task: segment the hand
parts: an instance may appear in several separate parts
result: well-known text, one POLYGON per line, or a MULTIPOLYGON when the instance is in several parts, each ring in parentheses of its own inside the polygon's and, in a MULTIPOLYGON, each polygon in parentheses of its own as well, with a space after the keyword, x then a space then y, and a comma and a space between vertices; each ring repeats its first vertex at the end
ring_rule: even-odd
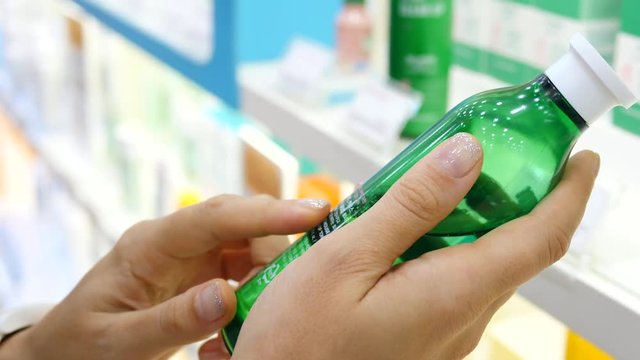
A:
POLYGON ((244 324, 235 348, 234 359, 461 359, 473 350, 492 316, 519 286, 562 257, 582 216, 599 167, 599 158, 591 152, 580 152, 569 161, 564 177, 555 190, 530 214, 509 223, 483 236, 474 243, 447 248, 428 253, 415 260, 393 267, 392 263, 418 238, 430 230, 451 212, 469 190, 479 174, 482 161, 481 148, 470 135, 461 134, 449 140, 415 166, 370 210, 351 224, 321 240, 296 261, 291 264, 274 280, 257 301, 244 324))
POLYGON ((166 358, 181 346, 206 338, 224 326, 235 315, 235 292, 224 279, 241 280, 256 265, 264 264, 288 246, 287 238, 247 239, 275 234, 291 234, 307 230, 321 221, 328 213, 328 204, 321 201, 278 201, 266 196, 247 198, 232 196, 221 196, 157 220, 143 222, 134 226, 126 232, 111 252, 98 263, 82 280, 72 292, 37 325, 16 335, 0 348, 0 359, 153 359, 166 358))

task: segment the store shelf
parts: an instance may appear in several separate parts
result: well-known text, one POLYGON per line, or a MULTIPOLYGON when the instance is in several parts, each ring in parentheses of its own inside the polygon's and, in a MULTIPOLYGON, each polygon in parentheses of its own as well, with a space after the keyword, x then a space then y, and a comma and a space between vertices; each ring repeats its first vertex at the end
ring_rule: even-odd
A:
POLYGON ((519 293, 530 301, 546 311, 616 358, 621 359, 636 359, 640 351, 640 344, 637 338, 640 333, 640 299, 627 291, 613 284, 601 276, 590 271, 579 271, 568 260, 562 260, 520 288, 519 293))
MULTIPOLYGON (((287 142, 294 150, 311 158, 338 176, 357 182, 364 181, 392 158, 393 154, 382 153, 349 133, 344 126, 346 111, 344 107, 324 108, 310 108, 283 95, 275 86, 277 79, 277 64, 246 64, 240 71, 242 110, 269 128, 274 134, 287 142)), ((520 291, 524 296, 615 357, 622 359, 635 359, 640 352, 640 343, 636 340, 640 331, 640 298, 586 267, 579 267, 567 259, 561 261, 522 287, 520 291)), ((608 122, 603 121, 599 126, 606 139, 586 136, 587 140, 581 143, 583 147, 603 141, 607 141, 607 147, 614 152, 629 146, 629 136, 611 126, 608 122)), ((406 146, 406 142, 398 142, 397 151, 406 146)), ((618 159, 611 167, 616 167, 622 160, 618 159)), ((456 99, 465 97, 452 95, 456 99)))
MULTIPOLYGON (((326 108, 311 108, 286 96, 277 89, 277 63, 242 66, 239 75, 241 91, 242 109, 245 113, 264 125, 277 137, 284 139, 294 152, 302 153, 339 177, 357 183, 367 179, 404 147, 408 142, 398 144, 394 152, 385 153, 350 133, 343 120, 347 115, 347 106, 338 106, 326 108)), ((352 86, 357 89, 358 84, 352 86)))
POLYGON ((74 198, 89 214, 97 226, 111 241, 115 242, 129 226, 135 223, 136 219, 118 204, 112 185, 116 180, 111 176, 112 172, 105 168, 91 162, 83 156, 83 153, 66 138, 49 135, 37 134, 22 128, 0 107, 0 120, 14 125, 25 138, 35 151, 39 157, 51 170, 54 174, 60 178, 74 198))

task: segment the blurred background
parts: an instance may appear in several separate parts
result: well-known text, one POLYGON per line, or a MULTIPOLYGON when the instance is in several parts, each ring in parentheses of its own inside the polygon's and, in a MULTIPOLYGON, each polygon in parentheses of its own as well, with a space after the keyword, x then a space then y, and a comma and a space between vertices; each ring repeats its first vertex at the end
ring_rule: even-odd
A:
MULTIPOLYGON (((567 51, 570 37, 577 32, 584 34, 616 69, 630 87, 640 95, 640 2, 634 0, 199 0, 0 0, 0 310, 23 304, 58 302, 93 264, 112 247, 124 230, 139 220, 156 217, 222 193, 250 194, 267 193, 280 198, 321 197, 335 205, 454 105, 476 92, 529 81, 567 51)), ((618 111, 598 121, 583 137, 576 148, 591 148, 602 154, 602 169, 588 210, 567 258, 529 283, 494 318, 472 359, 637 359, 640 349, 640 236, 635 231, 640 199, 640 106, 618 111)), ((186 349, 175 358, 193 358, 193 349, 186 349)))

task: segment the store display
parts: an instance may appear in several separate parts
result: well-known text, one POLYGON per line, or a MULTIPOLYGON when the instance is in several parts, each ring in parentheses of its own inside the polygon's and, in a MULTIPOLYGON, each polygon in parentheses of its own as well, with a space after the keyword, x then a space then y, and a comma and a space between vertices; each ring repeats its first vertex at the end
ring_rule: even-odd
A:
POLYGON ((126 2, 109 0, 83 0, 79 3, 96 6, 118 16, 121 20, 131 24, 140 30, 161 41, 179 53, 197 62, 206 62, 211 56, 215 46, 213 39, 213 16, 215 8, 213 1, 201 0, 188 0, 177 8, 172 2, 159 1, 131 0, 126 2))
MULTIPOLYGON (((238 318, 225 332, 231 344, 244 318, 264 287, 286 264, 336 227, 343 226, 374 204, 395 179, 441 140, 459 131, 471 132, 482 141, 487 155, 480 179, 455 212, 433 232, 423 237, 396 262, 406 261, 433 249, 476 240, 477 235, 529 210, 551 189, 557 180, 569 148, 584 128, 575 125, 576 113, 590 123, 622 89, 609 89, 611 99, 597 101, 605 86, 596 81, 579 89, 581 97, 571 97, 565 77, 582 67, 558 65, 526 85, 468 97, 484 90, 527 82, 564 53, 570 36, 580 31, 608 61, 615 54, 616 69, 627 86, 640 95, 640 9, 636 0, 395 0, 229 1, 191 0, 182 3, 148 0, 0 0, 0 309, 37 301, 57 302, 135 221, 158 217, 223 193, 247 195, 266 193, 281 198, 322 198, 330 201, 333 212, 326 224, 302 236, 298 243, 238 293, 238 318), (411 141, 398 138, 405 121, 424 99, 420 113, 406 124, 403 137, 416 137, 436 122, 450 105, 461 104, 365 185, 355 185, 377 171, 411 141), (396 85, 416 90, 395 94, 396 85), (544 110, 546 122, 534 121, 544 110), (249 116, 232 107, 240 103, 249 116)), ((640 104, 626 110, 617 107, 612 123, 605 115, 578 143, 576 149, 593 149, 601 153, 602 167, 583 220, 574 237, 568 256, 520 290, 522 294, 560 321, 556 323, 520 306, 495 317, 485 334, 484 348, 469 359, 515 360, 547 358, 609 359, 585 338, 620 359, 639 352, 634 337, 640 318, 640 246, 632 229, 639 197, 640 172, 627 159, 640 145, 640 104)))
POLYGON ((620 0, 454 0, 454 63, 476 72, 487 74, 493 78, 509 84, 516 84, 528 80, 564 52, 566 43, 575 32, 583 33, 587 38, 607 60, 611 60, 613 53, 613 45, 619 26, 620 0))
POLYGON ((370 54, 372 26, 371 20, 365 6, 365 0, 344 0, 344 6, 337 19, 337 42, 336 46, 337 58, 337 63, 340 68, 344 70, 349 71, 365 68, 370 61, 370 54))
POLYGON ((330 49, 320 44, 307 39, 295 38, 291 42, 279 65, 279 75, 277 81, 277 85, 280 91, 292 99, 311 106, 324 104, 328 101, 330 90, 327 85, 327 80, 330 75, 330 71, 335 62, 334 55, 330 49))
MULTIPOLYGON (((618 34, 615 57, 617 70, 621 73, 623 78, 628 86, 640 97, 640 21, 637 16, 640 12, 640 2, 633 0, 622 0, 622 32, 618 34)), ((617 110, 614 119, 614 123, 624 129, 636 134, 640 135, 640 104, 628 110, 617 110)))
POLYGON ((451 37, 452 25, 452 0, 391 0, 389 58, 389 75, 392 79, 406 84, 423 95, 423 104, 417 115, 408 121, 403 132, 403 136, 416 137, 435 123, 447 111, 448 77, 451 59, 452 43, 451 37))
POLYGON ((244 320, 263 289, 291 262, 323 237, 349 223, 373 206, 403 174, 444 140, 460 132, 472 133, 482 143, 484 151, 483 170, 477 182, 456 209, 424 238, 415 245, 422 250, 429 250, 471 240, 510 220, 528 213, 558 182, 569 154, 581 132, 614 107, 621 105, 627 107, 635 103, 636 99, 604 60, 584 37, 577 35, 572 38, 570 51, 536 79, 521 86, 485 92, 471 97, 456 107, 434 126, 424 133, 399 155, 338 206, 321 225, 309 232, 237 291, 237 315, 223 332, 227 346, 232 350, 244 320))
POLYGON ((240 128, 239 134, 242 141, 243 151, 243 169, 245 189, 246 194, 267 194, 280 199, 292 199, 296 197, 298 188, 299 165, 297 159, 280 147, 261 131, 249 125, 245 125, 240 128))
POLYGON ((367 143, 385 153, 393 152, 403 127, 418 111, 421 103, 420 95, 388 83, 373 81, 361 87, 356 94, 347 111, 348 117, 345 122, 347 129, 367 143))

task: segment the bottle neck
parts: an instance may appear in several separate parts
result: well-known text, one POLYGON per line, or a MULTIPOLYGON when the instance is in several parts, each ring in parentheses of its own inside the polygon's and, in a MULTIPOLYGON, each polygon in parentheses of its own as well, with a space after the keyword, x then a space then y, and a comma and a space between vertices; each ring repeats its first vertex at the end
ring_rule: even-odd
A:
POLYGON ((544 91, 546 96, 552 100, 558 108, 566 114, 581 132, 583 132, 588 128, 588 124, 556 87, 546 74, 541 74, 534 82, 540 83, 542 88, 544 91))

